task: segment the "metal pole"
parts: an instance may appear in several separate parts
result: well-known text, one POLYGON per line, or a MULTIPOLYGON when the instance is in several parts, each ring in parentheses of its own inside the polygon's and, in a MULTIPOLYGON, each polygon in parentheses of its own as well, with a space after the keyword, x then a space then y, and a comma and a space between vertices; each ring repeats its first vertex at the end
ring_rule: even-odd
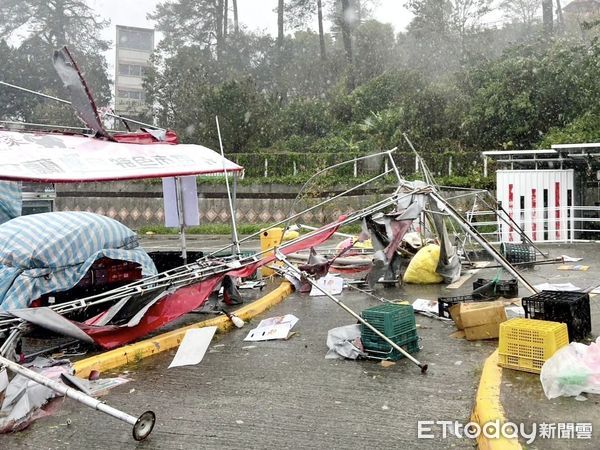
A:
POLYGON ((10 360, 0 356, 0 366, 5 366, 12 371, 68 397, 96 410, 100 411, 133 426, 132 434, 135 440, 140 441, 146 438, 151 432, 155 423, 155 416, 154 412, 150 411, 145 412, 137 418, 114 408, 97 399, 96 399, 57 381, 48 378, 40 374, 22 366, 10 360))
POLYGON ((185 231, 184 205, 183 198, 183 194, 180 177, 175 177, 177 203, 179 223, 180 232, 181 240, 181 245, 182 257, 184 264, 187 264, 187 249, 185 231))
MULTIPOLYGON (((283 224, 317 208, 321 207, 341 197, 388 174, 386 173, 382 173, 341 193, 322 202, 284 219, 269 226, 271 228, 283 224)), ((228 245, 218 249, 205 256, 205 259, 231 247, 234 244, 228 244, 228 245)), ((258 231, 241 239, 240 242, 244 242, 256 236, 260 235, 263 231, 258 231)), ((287 224, 284 230, 288 229, 287 224)))
POLYGON ((459 223, 463 229, 489 253, 500 265, 523 284, 528 290, 534 294, 539 292, 498 252, 488 243, 474 227, 464 220, 464 219, 454 208, 435 192, 431 192, 430 195, 432 199, 436 201, 439 205, 443 205, 443 209, 449 214, 449 216, 459 223))
MULTIPOLYGON (((66 100, 56 97, 45 94, 25 88, 15 85, 1 81, 0 80, 0 85, 2 85, 16 89, 36 95, 59 102, 65 104, 72 105, 72 103, 66 100)), ((120 116, 112 113, 106 112, 105 115, 111 117, 125 121, 135 123, 143 126, 161 130, 162 128, 156 126, 120 116)))
POLYGON ((278 250, 276 250, 276 258, 284 263, 288 267, 304 278, 313 286, 347 312, 372 331, 415 364, 420 367, 423 374, 427 371, 428 365, 420 362, 407 352, 373 326, 366 321, 359 315, 339 300, 322 288, 313 280, 311 276, 301 271, 288 261, 286 257, 278 250))
MULTIPOLYGON (((232 209, 233 207, 232 215, 236 220, 237 225, 237 201, 238 179, 238 173, 234 171, 233 175, 232 192, 231 198, 232 196, 232 209)), ((238 254, 241 254, 239 248, 239 241, 237 233, 237 227, 232 225, 232 242, 237 242, 238 254)))
POLYGON ((216 124, 218 133, 220 148, 223 164, 223 171, 225 175, 226 184, 232 227, 233 243, 235 245, 238 256, 241 253, 240 250, 239 242, 236 225, 235 209, 234 209, 227 171, 226 166, 224 151, 221 134, 218 117, 215 115, 216 124))
MULTIPOLYGON (((302 224, 298 224, 297 226, 302 229, 306 229, 312 231, 318 230, 318 227, 314 227, 312 226, 302 224)), ((342 233, 338 232, 335 232, 334 235, 346 238, 354 238, 355 236, 351 234, 342 233)))

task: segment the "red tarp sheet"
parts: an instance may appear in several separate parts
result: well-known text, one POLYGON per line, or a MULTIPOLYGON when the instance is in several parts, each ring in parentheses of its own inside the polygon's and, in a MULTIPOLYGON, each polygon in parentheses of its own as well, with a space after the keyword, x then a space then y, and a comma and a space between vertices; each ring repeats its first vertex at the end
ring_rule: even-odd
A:
MULTIPOLYGON (((263 259, 240 268, 206 278, 200 282, 180 288, 175 292, 168 295, 149 308, 147 312, 137 325, 132 327, 121 327, 113 325, 103 326, 97 326, 75 323, 100 346, 105 349, 110 349, 121 346, 147 335, 153 331, 177 319, 187 313, 202 306, 212 292, 216 288, 226 275, 237 277, 248 277, 260 267, 270 263, 275 259, 275 255, 266 255, 263 259)), ((322 228, 306 239, 299 239, 283 245, 279 248, 281 252, 286 255, 318 245, 329 239, 338 228, 340 222, 346 217, 341 217, 334 226, 326 230, 322 228)))

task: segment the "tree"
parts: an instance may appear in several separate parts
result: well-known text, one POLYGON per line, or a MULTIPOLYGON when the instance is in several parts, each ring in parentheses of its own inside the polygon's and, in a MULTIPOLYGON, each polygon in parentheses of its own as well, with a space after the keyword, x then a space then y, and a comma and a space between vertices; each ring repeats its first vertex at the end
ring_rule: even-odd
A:
POLYGON ((317 0, 318 22, 318 26, 320 45, 320 55, 322 61, 326 60, 325 38, 324 37, 323 17, 322 6, 322 0, 317 0))
POLYGON ((529 30, 536 20, 536 16, 541 6, 541 0, 505 0, 500 3, 500 7, 508 18, 514 21, 517 21, 524 24, 529 30))
POLYGON ((355 82, 353 62, 352 33, 352 28, 356 21, 356 15, 349 0, 340 0, 341 3, 340 14, 337 18, 339 26, 341 30, 348 71, 348 80, 347 84, 349 92, 355 89, 355 82))
MULTIPOLYGON (((161 47, 172 54, 179 48, 186 46, 198 46, 211 49, 219 57, 222 53, 226 41, 225 4, 224 0, 174 0, 176 1, 159 3, 153 13, 148 14, 148 18, 156 22, 158 30, 164 34, 164 38, 161 43, 161 47)), ((237 11, 237 6, 233 11, 237 11)))
POLYGON ((239 33, 239 29, 238 14, 237 0, 232 0, 233 11, 234 21, 234 31, 236 35, 239 33))
POLYGON ((99 20, 97 14, 82 0, 3 0, 0 10, 0 36, 6 38, 12 35, 16 30, 26 30, 27 34, 25 40, 35 38, 44 43, 50 48, 55 48, 65 45, 76 45, 79 52, 91 54, 108 50, 110 44, 99 37, 100 31, 108 25, 107 21, 99 20))
POLYGON ((389 24, 383 24, 374 20, 368 20, 357 27, 354 34, 355 38, 354 44, 356 57, 354 65, 357 84, 362 84, 382 74, 387 70, 393 67, 395 63, 394 50, 395 39, 393 27, 389 24))
POLYGON ((553 30, 553 0, 542 0, 542 12, 543 18, 544 32, 548 35, 552 34, 553 30))
MULTIPOLYGON (((285 19, 290 28, 301 28, 306 26, 315 18, 315 0, 287 0, 287 5, 285 8, 285 19)), ((323 21, 323 0, 316 0, 316 4, 317 26, 319 34, 320 44, 320 56, 323 62, 326 58, 325 39, 323 21)))
POLYGON ((461 54, 464 59, 466 52, 465 44, 468 35, 478 30, 481 24, 481 20, 486 14, 490 12, 490 8, 491 0, 449 0, 450 5, 450 28, 457 33, 460 41, 461 49, 461 54))
MULTIPOLYGON (((109 43, 100 38, 100 32, 107 22, 98 19, 94 11, 82 0, 4 0, 0 13, 0 39, 11 39, 18 31, 20 40, 19 45, 10 51, 6 50, 7 46, 3 46, 3 51, 12 54, 13 65, 5 70, 13 72, 12 77, 18 85, 62 97, 66 93, 52 66, 52 51, 64 45, 68 46, 82 70, 99 106, 107 106, 111 99, 110 84, 108 77, 106 61, 102 53, 109 48, 109 43)), ((0 104, 0 112, 29 121, 52 119, 53 114, 61 119, 64 115, 64 107, 50 106, 50 102, 37 99, 34 106, 27 100, 21 109, 0 104)), ((4 74, 6 78, 11 79, 11 74, 4 74)), ((19 94, 22 98, 28 94, 19 94)))

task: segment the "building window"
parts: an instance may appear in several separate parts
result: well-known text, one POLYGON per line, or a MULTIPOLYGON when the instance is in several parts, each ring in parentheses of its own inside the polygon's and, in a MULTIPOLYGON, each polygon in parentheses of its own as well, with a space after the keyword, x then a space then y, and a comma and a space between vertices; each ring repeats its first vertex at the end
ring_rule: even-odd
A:
POLYGON ((133 64, 119 63, 119 75, 128 76, 143 77, 146 71, 146 67, 141 65, 133 64))
POLYGON ((151 52, 153 49, 153 32, 121 29, 119 31, 119 47, 129 49, 146 51, 151 52))
POLYGON ((145 95, 144 91, 118 89, 117 93, 117 97, 125 99, 128 99, 141 101, 145 101, 145 95))

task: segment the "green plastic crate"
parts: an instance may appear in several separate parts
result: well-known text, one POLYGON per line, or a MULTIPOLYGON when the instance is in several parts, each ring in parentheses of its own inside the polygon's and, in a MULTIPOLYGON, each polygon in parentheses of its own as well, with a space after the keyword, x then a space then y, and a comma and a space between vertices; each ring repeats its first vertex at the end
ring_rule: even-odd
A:
MULTIPOLYGON (((361 334, 361 340, 363 345, 365 349, 371 349, 375 350, 388 352, 392 349, 391 345, 384 340, 378 336, 373 334, 373 336, 361 334)), ((390 340, 396 344, 401 346, 414 340, 419 338, 418 337, 416 328, 413 329, 395 336, 388 337, 390 340)))
MULTIPOLYGON (((394 361, 404 358, 404 355, 386 343, 385 345, 377 346, 378 348, 365 348, 365 350, 369 356, 376 358, 384 359, 388 359, 394 361)), ((419 339, 420 338, 416 337, 411 340, 402 344, 397 344, 409 354, 414 354, 420 350, 419 343, 419 339)))
MULTIPOLYGON (((371 325, 387 337, 390 338, 401 335, 410 331, 416 329, 416 323, 414 310, 411 305, 397 305, 388 303, 369 308, 362 311, 361 317, 371 325)), ((378 341, 381 339, 374 332, 363 324, 361 324, 361 336, 364 341, 378 341)))

